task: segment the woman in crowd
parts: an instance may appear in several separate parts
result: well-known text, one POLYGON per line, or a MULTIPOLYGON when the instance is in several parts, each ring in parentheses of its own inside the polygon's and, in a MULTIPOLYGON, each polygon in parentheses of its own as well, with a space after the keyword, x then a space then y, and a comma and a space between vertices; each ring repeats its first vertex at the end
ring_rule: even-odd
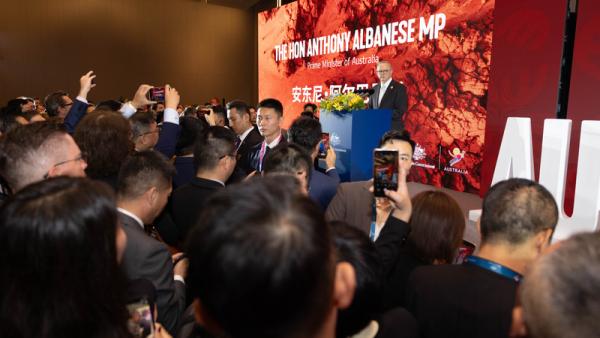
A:
POLYGON ((406 284, 411 273, 417 266, 437 264, 451 264, 461 244, 465 228, 465 217, 457 202, 446 193, 439 191, 428 191, 417 194, 412 200, 412 214, 409 222, 411 230, 406 243, 392 266, 386 268, 385 275, 384 296, 385 308, 391 308, 405 305, 406 284))

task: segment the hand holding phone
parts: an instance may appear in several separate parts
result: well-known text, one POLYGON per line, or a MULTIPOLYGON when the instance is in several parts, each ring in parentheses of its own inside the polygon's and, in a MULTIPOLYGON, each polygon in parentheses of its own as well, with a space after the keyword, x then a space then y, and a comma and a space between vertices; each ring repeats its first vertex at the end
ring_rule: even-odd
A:
POLYGON ((329 146, 330 134, 328 133, 321 133, 321 141, 319 145, 319 150, 318 157, 321 158, 326 158, 330 145, 329 146))
POLYGON ((159 102, 164 102, 165 100, 165 87, 152 87, 148 92, 148 98, 150 101, 159 102))
POLYGON ((399 167, 399 152, 396 150, 374 149, 374 160, 373 172, 374 184, 374 196, 379 197, 385 197, 386 195, 384 189, 396 191, 398 189, 399 167))

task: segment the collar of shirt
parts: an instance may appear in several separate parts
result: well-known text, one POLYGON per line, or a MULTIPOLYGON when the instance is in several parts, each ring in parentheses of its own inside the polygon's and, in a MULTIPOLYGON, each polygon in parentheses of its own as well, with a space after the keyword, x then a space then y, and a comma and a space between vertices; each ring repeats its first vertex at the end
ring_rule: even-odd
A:
POLYGON ((144 226, 144 224, 140 218, 136 215, 132 213, 131 212, 121 208, 117 208, 118 211, 130 217, 136 221, 143 230, 145 229, 144 226))
POLYGON ((249 128, 243 133, 239 136, 240 142, 241 144, 249 134, 254 128, 252 125, 250 128, 249 128))
POLYGON ((206 180, 212 181, 218 183, 224 187, 225 185, 225 183, 219 180, 207 178, 203 178, 206 180))
MULTIPOLYGON (((276 147, 280 142, 283 136, 282 136, 280 132, 280 135, 270 143, 266 145, 270 148, 271 149, 272 149, 276 147)), ((266 141, 267 140, 263 141, 266 142, 266 141)))
POLYGON ((382 90, 384 90, 388 88, 392 80, 392 78, 389 79, 389 80, 384 83, 380 83, 382 84, 380 86, 382 90))

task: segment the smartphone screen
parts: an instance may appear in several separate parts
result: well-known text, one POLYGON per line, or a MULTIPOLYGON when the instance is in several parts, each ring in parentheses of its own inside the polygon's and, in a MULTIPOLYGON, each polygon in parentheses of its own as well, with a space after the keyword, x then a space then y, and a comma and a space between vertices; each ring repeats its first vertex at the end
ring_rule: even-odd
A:
POLYGON ((148 92, 148 99, 152 101, 160 102, 164 102, 165 100, 165 88, 163 87, 152 87, 148 92))
POLYGON ((321 136, 321 141, 319 145, 319 152, 318 156, 321 158, 325 158, 329 149, 329 144, 330 134, 328 133, 322 133, 321 136))
POLYGON ((454 262, 454 264, 462 264, 466 258, 467 257, 473 254, 475 250, 475 246, 469 242, 463 240, 462 244, 459 248, 456 256, 454 262))
POLYGON ((149 336, 154 334, 154 322, 153 313, 148 303, 144 298, 140 302, 133 303, 126 305, 130 315, 128 322, 128 328, 133 337, 138 338, 145 338, 149 336))
POLYGON ((385 197, 384 189, 393 190, 397 190, 398 186, 399 168, 399 152, 396 150, 392 150, 374 149, 374 165, 373 169, 374 185, 374 195, 378 197, 385 197))

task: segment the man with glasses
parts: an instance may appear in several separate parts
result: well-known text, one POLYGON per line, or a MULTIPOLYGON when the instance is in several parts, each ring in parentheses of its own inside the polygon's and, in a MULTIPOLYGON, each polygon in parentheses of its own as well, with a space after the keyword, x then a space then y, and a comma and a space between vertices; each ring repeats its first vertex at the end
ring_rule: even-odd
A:
POLYGON ((391 129, 400 130, 404 129, 403 115, 407 110, 407 92, 406 88, 403 84, 392 79, 393 71, 392 64, 388 61, 380 61, 377 65, 377 73, 380 83, 373 87, 374 93, 369 96, 368 109, 392 109, 392 118, 391 129))
POLYGON ((52 123, 46 122, 38 122, 20 126, 8 132, 0 143, 0 174, 13 193, 32 183, 37 182, 49 177, 62 176, 84 177, 87 164, 81 150, 70 135, 52 123))
POLYGON ((204 136, 204 139, 197 142, 194 151, 194 161, 197 168, 196 175, 191 182, 176 189, 173 193, 170 208, 171 216, 176 226, 180 242, 184 241, 191 228, 197 223, 200 214, 208 197, 224 187, 226 182, 232 174, 236 164, 236 136, 234 132, 224 127, 218 126, 212 126, 204 136))

